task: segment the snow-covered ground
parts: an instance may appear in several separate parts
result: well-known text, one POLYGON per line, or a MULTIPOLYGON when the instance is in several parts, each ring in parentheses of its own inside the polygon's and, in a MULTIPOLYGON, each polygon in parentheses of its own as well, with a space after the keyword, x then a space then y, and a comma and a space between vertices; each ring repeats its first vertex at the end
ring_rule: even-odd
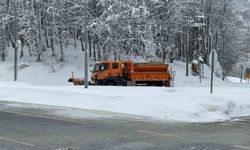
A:
MULTIPOLYGON (((29 83, 35 85, 68 85, 70 84, 66 81, 71 77, 72 72, 74 72, 75 76, 82 76, 85 74, 82 72, 84 69, 84 53, 80 50, 74 50, 74 46, 70 46, 66 51, 65 49, 65 62, 61 63, 57 63, 55 59, 51 59, 51 57, 49 56, 43 56, 43 61, 47 63, 34 63, 34 60, 28 60, 31 58, 25 58, 21 60, 19 58, 18 63, 18 79, 19 81, 29 83)), ((9 53, 6 61, 4 62, 0 62, 0 81, 13 81, 14 77, 14 70, 13 63, 14 65, 13 58, 14 58, 12 49, 9 49, 9 53)), ((26 55, 28 55, 27 50, 26 48, 26 55)))
POLYGON ((248 79, 247 80, 243 79, 242 78, 242 82, 240 78, 236 77, 227 77, 228 80, 233 83, 250 83, 248 79))
POLYGON ((2 82, 0 84, 0 99, 10 101, 30 103, 59 106, 88 109, 93 110, 98 110, 123 113, 151 117, 157 119, 166 120, 191 121, 211 121, 228 119, 234 117, 250 115, 250 104, 249 97, 250 99, 249 87, 217 87, 214 89, 215 93, 213 95, 209 94, 209 87, 177 87, 173 88, 155 87, 109 87, 93 86, 88 89, 84 89, 84 87, 62 86, 35 86, 24 83, 2 82))
POLYGON ((202 82, 199 81, 199 77, 190 75, 186 78, 185 73, 185 63, 179 62, 174 62, 171 66, 175 71, 175 87, 171 88, 159 87, 113 87, 91 86, 88 90, 83 87, 76 87, 66 81, 71 76, 71 72, 75 72, 75 76, 83 76, 83 51, 65 52, 65 56, 66 62, 58 65, 53 65, 53 63, 31 63, 19 60, 19 73, 18 82, 12 82, 13 78, 13 63, 11 53, 6 62, 0 62, 0 100, 29 103, 58 106, 113 112, 150 117, 154 119, 199 122, 203 122, 229 119, 233 117, 250 116, 250 94, 249 90, 250 86, 247 84, 238 84, 228 81, 230 80, 223 81, 219 78, 215 77, 214 84, 215 86, 213 95, 209 93, 210 73, 209 67, 205 66, 202 82))

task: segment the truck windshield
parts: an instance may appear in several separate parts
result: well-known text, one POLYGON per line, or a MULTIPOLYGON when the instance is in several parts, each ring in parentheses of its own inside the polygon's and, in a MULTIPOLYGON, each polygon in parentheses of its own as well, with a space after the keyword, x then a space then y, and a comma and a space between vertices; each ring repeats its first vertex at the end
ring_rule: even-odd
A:
POLYGON ((100 71, 110 70, 109 69, 109 64, 107 63, 102 63, 104 64, 100 64, 100 71))
POLYGON ((99 68, 99 64, 95 64, 93 70, 93 72, 98 72, 99 68))

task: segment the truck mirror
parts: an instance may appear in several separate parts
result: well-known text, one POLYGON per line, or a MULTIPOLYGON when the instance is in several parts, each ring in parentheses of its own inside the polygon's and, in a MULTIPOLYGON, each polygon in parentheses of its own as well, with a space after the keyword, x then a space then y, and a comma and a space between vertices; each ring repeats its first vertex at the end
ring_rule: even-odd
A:
POLYGON ((105 70, 104 65, 101 65, 100 70, 100 71, 104 71, 105 70))

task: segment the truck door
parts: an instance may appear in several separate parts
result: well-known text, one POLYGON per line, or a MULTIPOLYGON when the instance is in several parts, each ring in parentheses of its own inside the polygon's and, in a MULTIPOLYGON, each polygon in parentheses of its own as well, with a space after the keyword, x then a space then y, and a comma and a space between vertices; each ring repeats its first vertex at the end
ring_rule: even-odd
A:
POLYGON ((103 63, 101 64, 100 65, 100 73, 99 80, 104 80, 107 76, 111 76, 110 64, 108 63, 103 63))
POLYGON ((113 73, 112 71, 112 76, 121 76, 121 71, 120 70, 119 63, 118 62, 114 62, 113 64, 112 62, 112 69, 113 73))

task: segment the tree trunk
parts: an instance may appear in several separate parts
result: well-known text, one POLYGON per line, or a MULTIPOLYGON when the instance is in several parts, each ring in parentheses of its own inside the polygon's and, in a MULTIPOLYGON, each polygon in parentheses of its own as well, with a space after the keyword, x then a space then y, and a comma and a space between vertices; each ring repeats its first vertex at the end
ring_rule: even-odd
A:
POLYGON ((93 53, 94 61, 96 61, 96 37, 94 37, 93 44, 93 53))
POLYGON ((165 50, 163 50, 162 55, 162 62, 165 63, 166 61, 167 55, 167 51, 165 50))
MULTIPOLYGON (((55 57, 56 56, 55 51, 55 44, 56 46, 55 37, 55 10, 53 10, 52 23, 52 34, 51 43, 52 57, 55 57)), ((54 2, 54 0, 53 1, 53 5, 55 5, 54 2)))
POLYGON ((2 60, 4 63, 5 59, 5 53, 2 53, 2 60))
POLYGON ((39 43, 38 47, 39 45, 38 54, 38 60, 40 63, 41 59, 42 53, 44 46, 43 40, 42 37, 42 22, 41 15, 41 11, 39 8, 38 13, 38 22, 39 24, 38 29, 38 33, 39 43))
POLYGON ((49 41, 48 29, 46 29, 46 40, 45 38, 46 42, 46 47, 49 48, 50 48, 49 41))
POLYGON ((52 36, 51 41, 51 45, 52 57, 55 57, 56 56, 55 51, 55 45, 54 47, 55 43, 54 44, 55 39, 54 41, 52 36))
POLYGON ((36 50, 35 49, 36 53, 37 57, 36 55, 37 59, 35 60, 38 62, 41 62, 41 51, 40 53, 41 49, 40 51, 39 46, 37 38, 35 38, 35 42, 36 50))
POLYGON ((91 59, 92 55, 92 45, 91 38, 90 31, 88 31, 88 35, 89 49, 89 56, 91 59))
POLYGON ((60 56, 59 61, 62 62, 64 61, 64 57, 63 46, 63 41, 62 28, 60 31, 60 56))
POLYGON ((183 56, 183 51, 184 47, 183 49, 184 45, 183 38, 183 34, 181 34, 180 37, 180 46, 179 55, 179 59, 182 60, 183 56))
POLYGON ((101 59, 101 54, 100 47, 99 43, 97 43, 98 55, 98 61, 102 60, 101 59))
POLYGON ((31 58, 32 54, 31 47, 29 43, 27 43, 28 48, 29 52, 29 55, 31 58))
POLYGON ((78 48, 77 47, 77 30, 75 25, 74 30, 74 49, 78 48))
POLYGON ((82 51, 86 50, 84 48, 83 39, 83 35, 80 39, 81 43, 82 51))

